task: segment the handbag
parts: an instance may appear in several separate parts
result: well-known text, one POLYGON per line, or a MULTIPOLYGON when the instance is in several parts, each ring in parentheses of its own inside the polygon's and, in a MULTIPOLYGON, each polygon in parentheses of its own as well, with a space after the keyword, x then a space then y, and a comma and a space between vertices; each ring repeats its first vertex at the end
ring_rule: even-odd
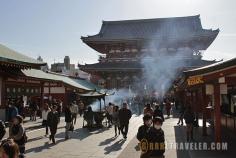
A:
POLYGON ((42 122, 42 126, 46 126, 47 124, 47 120, 43 120, 42 122))

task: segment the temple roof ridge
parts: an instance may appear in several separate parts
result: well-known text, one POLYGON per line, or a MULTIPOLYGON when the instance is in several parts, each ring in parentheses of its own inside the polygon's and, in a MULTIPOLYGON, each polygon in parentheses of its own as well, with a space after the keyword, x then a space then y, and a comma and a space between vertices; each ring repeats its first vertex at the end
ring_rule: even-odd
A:
POLYGON ((197 15, 187 16, 171 17, 167 17, 153 18, 136 19, 122 20, 116 20, 112 21, 114 20, 108 21, 110 20, 106 21, 106 20, 101 21, 105 24, 109 24, 124 23, 129 23, 134 22, 132 23, 139 22, 155 22, 161 20, 172 20, 177 19, 175 20, 183 19, 196 18, 200 18, 200 14, 197 15))

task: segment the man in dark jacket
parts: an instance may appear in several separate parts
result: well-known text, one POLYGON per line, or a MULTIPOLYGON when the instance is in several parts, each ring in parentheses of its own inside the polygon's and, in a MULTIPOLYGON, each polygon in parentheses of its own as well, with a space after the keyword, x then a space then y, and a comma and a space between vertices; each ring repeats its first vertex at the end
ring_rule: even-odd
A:
POLYGON ((188 107, 187 108, 184 113, 184 117, 187 129, 186 127, 187 138, 187 141, 190 141, 190 139, 193 140, 193 128, 194 118, 194 114, 191 107, 190 106, 188 107))
POLYGON ((145 116, 144 114, 143 121, 144 124, 139 127, 137 135, 137 139, 140 141, 145 138, 146 138, 146 137, 148 134, 150 130, 150 128, 152 125, 152 116, 148 114, 146 114, 145 116))
POLYGON ((194 118, 194 114, 192 110, 191 106, 188 106, 185 112, 184 113, 184 118, 186 125, 187 141, 190 141, 190 139, 193 140, 193 126, 194 118))
POLYGON ((59 121, 58 113, 57 111, 57 107, 58 106, 54 105, 52 110, 53 111, 49 112, 48 117, 48 124, 50 131, 51 135, 50 135, 49 139, 52 140, 53 144, 55 144, 55 135, 57 132, 57 128, 59 121))
POLYGON ((144 149, 142 149, 143 141, 145 144, 145 141, 149 142, 150 140, 149 141, 150 135, 149 137, 150 133, 150 132, 152 124, 152 116, 148 114, 146 114, 145 116, 144 114, 143 121, 144 124, 143 125, 139 127, 137 135, 137 139, 138 139, 140 143, 139 146, 141 148, 142 152, 140 158, 144 158, 149 156, 148 155, 150 154, 150 152, 144 149))
POLYGON ((181 105, 179 115, 179 120, 177 124, 178 126, 180 123, 181 127, 183 124, 183 120, 185 109, 185 107, 182 103, 181 105))
POLYGON ((119 116, 120 126, 121 132, 125 140, 127 137, 129 123, 129 121, 132 115, 131 111, 126 107, 128 106, 127 103, 123 103, 123 109, 122 107, 119 111, 119 116))
POLYGON ((66 140, 69 139, 69 130, 74 128, 72 124, 72 115, 69 105, 67 105, 65 109, 65 120, 66 124, 65 129, 65 138, 66 140))
POLYGON ((154 148, 153 149, 149 149, 150 153, 149 157, 150 156, 152 158, 164 158, 165 146, 165 139, 164 132, 161 127, 163 122, 162 118, 158 117, 157 117, 153 119, 153 127, 151 128, 149 137, 150 143, 152 143, 154 148))

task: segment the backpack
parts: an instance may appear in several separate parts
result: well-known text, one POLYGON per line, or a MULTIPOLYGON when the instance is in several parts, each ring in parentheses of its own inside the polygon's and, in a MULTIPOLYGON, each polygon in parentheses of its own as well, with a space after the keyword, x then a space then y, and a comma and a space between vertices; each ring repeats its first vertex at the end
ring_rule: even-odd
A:
MULTIPOLYGON (((28 139, 27 134, 26 136, 26 132, 25 129, 23 135, 19 140, 15 140, 15 141, 18 145, 22 145, 26 143, 27 143, 28 139)), ((19 125, 15 126, 13 126, 12 128, 12 132, 15 136, 19 131, 19 125)))

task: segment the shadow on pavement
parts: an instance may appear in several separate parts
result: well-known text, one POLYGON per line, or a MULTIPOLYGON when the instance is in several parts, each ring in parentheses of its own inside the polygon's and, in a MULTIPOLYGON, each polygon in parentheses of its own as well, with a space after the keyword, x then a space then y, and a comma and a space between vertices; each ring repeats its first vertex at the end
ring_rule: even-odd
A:
POLYGON ((46 138, 43 136, 38 136, 40 137, 36 137, 34 138, 28 139, 28 143, 31 142, 35 141, 46 138))
MULTIPOLYGON (((99 128, 94 128, 90 130, 89 130, 86 128, 77 128, 79 129, 75 129, 73 132, 69 132, 70 137, 72 137, 69 139, 77 139, 82 140, 92 135, 101 133, 107 130, 110 130, 107 128, 103 128, 97 129, 99 128)), ((65 132, 63 132, 56 134, 56 136, 54 137, 59 138, 65 138, 65 132)))
MULTIPOLYGON (((183 126, 174 126, 175 139, 175 143, 179 144, 181 143, 185 143, 186 141, 185 136, 186 138, 185 133, 185 127, 183 126)), ((177 158, 189 158, 190 156, 187 150, 177 150, 176 148, 176 151, 177 158)), ((171 150, 175 150, 175 149, 171 149, 171 150)))
POLYGON ((29 131, 42 128, 44 127, 40 124, 39 125, 27 127, 25 128, 27 132, 28 131, 29 131))
POLYGON ((103 146, 109 144, 116 139, 118 138, 116 137, 111 137, 113 138, 109 138, 101 142, 100 142, 99 146, 103 146))
MULTIPOLYGON (((93 135, 86 129, 80 128, 75 130, 73 131, 75 132, 69 132, 70 139, 75 139, 82 140, 90 136, 91 135, 93 135)), ((57 134, 56 134, 55 138, 60 138, 65 139, 65 132, 61 132, 57 134)))
POLYGON ((64 142, 64 139, 59 139, 61 140, 56 140, 56 144, 48 143, 50 142, 45 142, 45 144, 41 146, 33 148, 28 149, 26 150, 26 154, 33 152, 36 153, 42 152, 43 150, 47 150, 52 149, 50 148, 62 142, 64 142))
POLYGON ((92 134, 98 134, 103 132, 109 130, 109 128, 104 127, 102 128, 94 128, 91 130, 88 131, 92 134))
POLYGON ((122 145, 126 142, 124 141, 126 140, 122 139, 118 141, 111 145, 104 148, 105 152, 104 154, 106 154, 106 155, 111 153, 112 152, 118 151, 122 149, 122 147, 121 149, 122 145))

